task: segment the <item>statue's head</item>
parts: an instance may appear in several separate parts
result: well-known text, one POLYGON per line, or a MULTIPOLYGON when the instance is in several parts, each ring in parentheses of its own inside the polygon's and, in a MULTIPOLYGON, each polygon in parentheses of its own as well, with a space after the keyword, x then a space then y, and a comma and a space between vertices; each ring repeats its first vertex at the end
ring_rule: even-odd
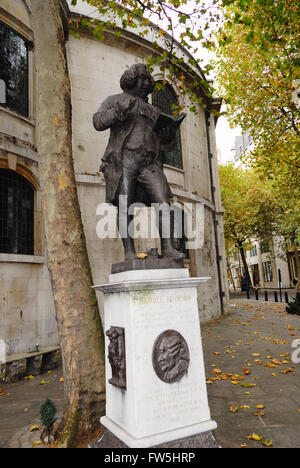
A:
POLYGON ((135 64, 125 71, 120 80, 120 85, 123 91, 128 92, 134 95, 146 99, 147 96, 153 92, 155 84, 154 80, 149 71, 147 67, 143 64, 135 64))

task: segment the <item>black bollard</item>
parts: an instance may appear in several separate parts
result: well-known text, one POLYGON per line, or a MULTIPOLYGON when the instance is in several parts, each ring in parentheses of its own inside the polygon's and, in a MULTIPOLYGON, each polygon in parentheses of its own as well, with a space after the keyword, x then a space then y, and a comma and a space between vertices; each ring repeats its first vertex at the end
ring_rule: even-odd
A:
POLYGON ((247 299, 250 299, 250 294, 248 288, 247 291, 247 299))
POLYGON ((268 301, 268 293, 266 290, 264 293, 265 297, 265 301, 268 301))
POLYGON ((257 301, 259 299, 258 290, 255 290, 255 297, 257 301))
POLYGON ((278 302, 278 296, 277 291, 274 291, 274 298, 275 302, 278 302))
POLYGON ((288 293, 286 292, 284 293, 285 297, 285 303, 289 303, 288 297, 288 293))

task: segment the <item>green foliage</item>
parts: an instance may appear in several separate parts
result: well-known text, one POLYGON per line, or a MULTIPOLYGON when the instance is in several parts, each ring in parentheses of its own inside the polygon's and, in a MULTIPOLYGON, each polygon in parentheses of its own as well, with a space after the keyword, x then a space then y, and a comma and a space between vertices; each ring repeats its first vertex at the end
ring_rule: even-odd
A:
POLYGON ((234 248, 248 248, 250 243, 253 239, 260 240, 271 237, 275 227, 274 223, 275 215, 277 208, 274 202, 269 186, 260 178, 258 174, 251 169, 245 170, 241 168, 236 168, 231 164, 219 166, 220 183, 222 202, 225 210, 224 217, 224 232, 227 251, 231 251, 234 248))
POLYGON ((224 0, 226 22, 218 35, 216 50, 218 58, 215 63, 218 77, 219 89, 227 105, 229 119, 232 125, 240 125, 242 129, 250 131, 255 143, 254 150, 246 156, 247 163, 251 165, 264 176, 277 183, 277 189, 289 190, 295 202, 299 196, 300 142, 300 106, 296 99, 297 81, 300 77, 299 60, 300 5, 298 0, 260 0, 232 1, 224 0))
MULTIPOLYGON (((202 95, 212 96, 213 89, 204 78, 203 73, 210 72, 210 65, 200 68, 202 60, 196 55, 200 46, 210 47, 211 29, 219 23, 221 13, 219 7, 223 0, 193 0, 192 4, 186 0, 122 0, 118 1, 100 0, 83 0, 94 8, 98 13, 98 19, 88 19, 79 17, 77 21, 72 22, 71 29, 77 34, 81 28, 88 28, 98 40, 104 40, 107 33, 112 33, 119 37, 126 31, 132 32, 152 42, 153 50, 145 60, 151 72, 157 65, 167 81, 171 81, 177 88, 179 93, 189 97, 190 107, 191 112, 196 112, 199 105, 202 109, 206 105, 202 95), (178 46, 184 47, 192 56, 187 55, 186 60, 190 66, 188 73, 183 66, 182 52, 178 46), (203 76, 203 80, 199 81, 194 85, 195 77, 199 74, 203 76), (181 81, 183 70, 185 70, 185 78, 181 81)), ((73 5, 77 5, 77 0, 72 0, 73 5)))
POLYGON ((50 431, 53 425, 56 420, 55 415, 56 417, 56 408, 53 402, 48 398, 41 404, 40 409, 40 413, 42 424, 46 427, 48 431, 50 431))

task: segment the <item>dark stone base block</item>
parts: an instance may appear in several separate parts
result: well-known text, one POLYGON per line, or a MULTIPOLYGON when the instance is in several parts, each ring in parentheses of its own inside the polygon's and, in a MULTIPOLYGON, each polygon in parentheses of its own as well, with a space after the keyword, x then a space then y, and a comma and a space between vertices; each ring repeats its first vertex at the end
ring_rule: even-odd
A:
MULTIPOLYGON (((161 445, 156 446, 150 448, 161 448, 165 449, 174 448, 180 449, 193 448, 221 448, 216 441, 211 431, 203 433, 197 434, 193 436, 169 442, 161 445)), ((90 444, 88 448, 100 448, 126 449, 130 448, 121 441, 113 434, 107 430, 104 434, 101 439, 90 444)))
POLYGON ((183 258, 179 259, 165 258, 161 258, 154 256, 149 256, 144 259, 138 259, 140 258, 133 259, 118 263, 112 265, 112 274, 121 273, 126 271, 137 270, 164 269, 173 269, 184 268, 184 262, 183 258))

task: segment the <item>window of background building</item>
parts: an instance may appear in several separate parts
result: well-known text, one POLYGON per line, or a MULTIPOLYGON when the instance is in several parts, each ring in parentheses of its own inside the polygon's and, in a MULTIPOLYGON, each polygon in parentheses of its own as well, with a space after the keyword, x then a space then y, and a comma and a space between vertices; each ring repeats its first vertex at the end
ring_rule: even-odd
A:
MULTIPOLYGON (((176 95, 171 86, 167 84, 163 89, 155 89, 152 95, 152 104, 160 109, 164 113, 172 115, 174 110, 174 106, 178 104, 178 100, 176 95)), ((179 128, 176 134, 176 145, 173 150, 168 152, 164 152, 163 163, 171 166, 182 169, 183 168, 182 161, 182 152, 180 130, 179 128)))
POLYGON ((4 169, 0 169, 0 253, 34 255, 34 189, 30 183, 24 178, 18 174, 10 170, 4 169))
POLYGON ((0 105, 18 113, 23 116, 28 117, 29 111, 28 86, 28 46, 26 41, 22 37, 0 22, 0 105))
POLYGON ((250 256, 252 257, 257 256, 257 246, 255 245, 250 249, 249 253, 250 251, 250 256))
POLYGON ((264 262, 262 263, 264 279, 265 282, 272 282, 273 280, 273 275, 272 264, 269 260, 268 262, 264 262))

